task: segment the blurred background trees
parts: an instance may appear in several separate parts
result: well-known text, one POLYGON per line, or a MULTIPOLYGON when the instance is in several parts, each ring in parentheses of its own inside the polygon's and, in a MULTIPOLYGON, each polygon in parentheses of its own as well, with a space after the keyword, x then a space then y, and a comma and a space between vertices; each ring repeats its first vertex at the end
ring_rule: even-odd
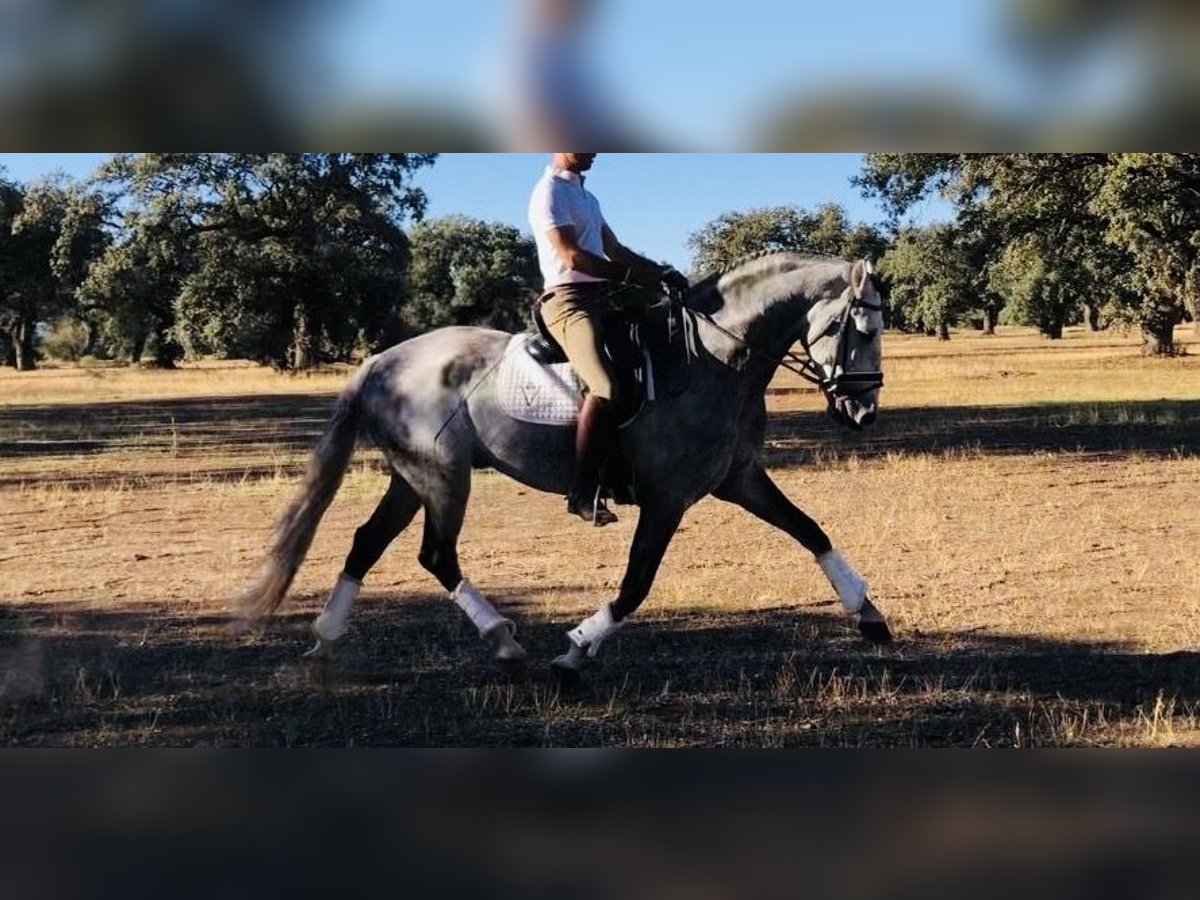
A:
MULTIPOLYGON (((436 161, 435 154, 161 154, 114 155, 92 178, 77 183, 58 176, 23 185, 0 176, 0 362, 28 370, 42 355, 67 360, 95 357, 168 367, 187 357, 243 358, 294 370, 363 356, 423 330, 457 323, 521 330, 541 285, 534 242, 514 225, 453 215, 424 222, 427 199, 413 175, 436 161)), ((1174 326, 1187 317, 1200 322, 1200 154, 938 154, 865 154, 856 185, 885 211, 879 223, 851 223, 843 207, 829 202, 810 209, 788 205, 729 211, 702 225, 689 236, 693 278, 726 268, 745 255, 784 249, 875 260, 890 327, 948 338, 956 326, 993 330, 998 323, 1032 326, 1054 340, 1071 324, 1138 328, 1147 354, 1172 355, 1174 326), (934 193, 950 201, 953 220, 913 226, 903 217, 934 193)))

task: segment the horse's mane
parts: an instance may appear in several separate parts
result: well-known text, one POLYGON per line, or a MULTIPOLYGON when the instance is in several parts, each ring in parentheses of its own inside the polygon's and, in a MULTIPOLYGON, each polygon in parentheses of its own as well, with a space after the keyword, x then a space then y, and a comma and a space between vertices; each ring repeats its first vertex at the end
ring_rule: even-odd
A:
POLYGON ((800 257, 804 261, 828 261, 843 260, 841 256, 803 249, 777 248, 769 248, 748 253, 734 259, 722 267, 707 274, 695 283, 696 287, 711 283, 751 262, 779 255, 792 255, 800 257))
POLYGON ((708 274, 691 286, 688 293, 689 298, 697 300, 707 297, 716 292, 716 286, 720 279, 752 262, 778 256, 787 255, 798 257, 800 261, 837 261, 843 258, 831 254, 801 249, 783 249, 773 248, 756 251, 736 258, 723 267, 708 274))

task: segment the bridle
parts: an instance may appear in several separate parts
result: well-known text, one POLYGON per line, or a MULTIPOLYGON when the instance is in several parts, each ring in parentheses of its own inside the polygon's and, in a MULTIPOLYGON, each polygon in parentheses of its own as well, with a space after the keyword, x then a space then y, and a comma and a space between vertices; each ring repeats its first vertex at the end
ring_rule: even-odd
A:
POLYGON ((785 354, 788 360, 799 365, 799 370, 791 366, 787 368, 819 387, 831 403, 841 400, 854 399, 883 387, 884 380, 882 371, 849 372, 849 343, 847 339, 851 317, 856 308, 881 313, 884 305, 870 303, 860 296, 851 298, 840 317, 832 321, 826 330, 825 337, 837 333, 838 343, 834 362, 828 374, 814 361, 806 334, 799 338, 808 358, 802 359, 790 350, 785 354))
POLYGON ((881 312, 884 305, 871 303, 860 296, 852 296, 840 317, 831 322, 823 336, 838 335, 838 344, 834 362, 828 372, 813 359, 811 347, 806 335, 801 336, 800 341, 805 353, 803 357, 789 349, 781 356, 766 351, 744 336, 735 334, 718 323, 708 314, 687 306, 683 302, 682 295, 672 293, 671 300, 745 348, 752 354, 765 358, 817 386, 823 393, 831 409, 840 411, 844 401, 855 399, 883 387, 884 380, 882 371, 848 372, 850 350, 847 335, 851 316, 856 309, 881 312))

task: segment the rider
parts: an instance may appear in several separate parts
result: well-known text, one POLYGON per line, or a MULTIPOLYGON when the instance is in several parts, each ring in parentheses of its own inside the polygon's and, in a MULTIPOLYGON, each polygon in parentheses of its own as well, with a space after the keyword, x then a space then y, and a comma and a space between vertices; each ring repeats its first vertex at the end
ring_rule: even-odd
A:
POLYGON ((556 153, 532 192, 528 215, 537 246, 545 293, 539 299, 544 325, 561 346, 586 389, 578 417, 574 477, 567 499, 568 512, 600 526, 617 520, 597 496, 601 466, 614 445, 617 428, 614 409, 615 383, 603 350, 604 317, 617 309, 658 299, 664 284, 674 290, 687 289, 688 279, 672 267, 655 263, 623 247, 603 218, 597 199, 584 187, 584 174, 592 165, 596 153, 556 153))

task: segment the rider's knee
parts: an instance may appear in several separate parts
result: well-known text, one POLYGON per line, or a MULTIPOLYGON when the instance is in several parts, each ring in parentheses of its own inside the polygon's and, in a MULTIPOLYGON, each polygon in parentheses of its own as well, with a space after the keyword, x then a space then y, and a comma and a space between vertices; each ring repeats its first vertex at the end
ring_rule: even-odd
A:
POLYGON ((607 404, 611 404, 615 402, 617 398, 617 393, 615 381, 606 375, 602 378, 593 376, 592 383, 587 385, 587 389, 588 395, 607 404))

